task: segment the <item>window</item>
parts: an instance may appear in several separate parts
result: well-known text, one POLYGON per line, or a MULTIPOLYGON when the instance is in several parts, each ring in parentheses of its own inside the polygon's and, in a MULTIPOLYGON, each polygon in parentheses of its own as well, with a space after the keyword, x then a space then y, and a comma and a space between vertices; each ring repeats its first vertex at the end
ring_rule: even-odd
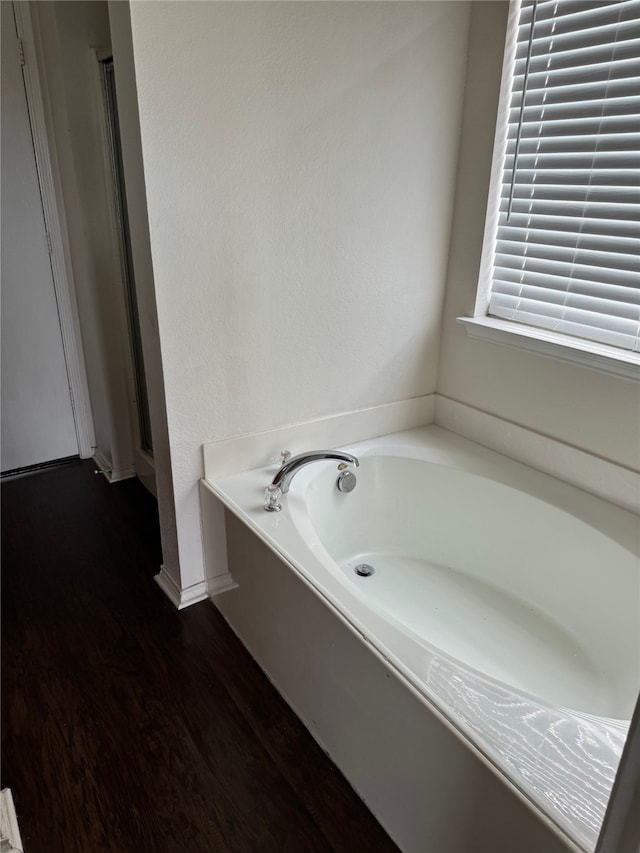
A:
POLYGON ((613 2, 570 0, 521 0, 512 11, 507 47, 476 317, 466 320, 470 334, 513 343, 627 376, 640 376, 640 83, 640 0, 613 2))

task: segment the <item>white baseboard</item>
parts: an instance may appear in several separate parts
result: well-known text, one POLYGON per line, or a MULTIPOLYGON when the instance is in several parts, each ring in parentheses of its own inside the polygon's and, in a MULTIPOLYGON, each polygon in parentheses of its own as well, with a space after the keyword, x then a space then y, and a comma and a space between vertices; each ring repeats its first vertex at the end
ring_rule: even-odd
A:
POLYGON ((136 470, 134 465, 118 468, 113 468, 108 460, 101 452, 98 451, 93 454, 93 459, 97 467, 97 472, 102 473, 109 482, 113 483, 132 478, 136 476, 136 470))
POLYGON ((155 576, 155 580, 160 587, 177 609, 182 609, 205 599, 209 596, 207 585, 205 581, 200 582, 184 589, 179 587, 163 565, 162 564, 159 574, 155 576))
POLYGON ((236 588, 238 585, 230 573, 226 573, 228 574, 217 576, 208 580, 208 591, 210 596, 212 597, 236 588))

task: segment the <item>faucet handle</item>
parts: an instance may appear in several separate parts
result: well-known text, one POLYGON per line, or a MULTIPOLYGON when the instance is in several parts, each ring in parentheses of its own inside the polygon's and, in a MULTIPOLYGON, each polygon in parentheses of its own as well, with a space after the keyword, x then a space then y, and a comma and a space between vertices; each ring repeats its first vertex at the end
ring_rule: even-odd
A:
POLYGON ((264 509, 269 512, 277 512, 281 511, 282 507, 280 500, 282 496, 282 492, 279 486, 271 484, 265 488, 265 504, 264 509))
POLYGON ((282 450, 276 455, 269 457, 268 464, 272 464, 280 468, 292 457, 292 453, 288 450, 282 450))

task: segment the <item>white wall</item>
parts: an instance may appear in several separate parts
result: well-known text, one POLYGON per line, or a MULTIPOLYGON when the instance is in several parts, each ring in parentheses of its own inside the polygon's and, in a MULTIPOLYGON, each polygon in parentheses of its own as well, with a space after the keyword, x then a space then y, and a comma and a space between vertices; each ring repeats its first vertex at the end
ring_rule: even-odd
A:
POLYGON ((132 2, 131 22, 175 499, 182 588, 204 578, 197 485, 202 472, 201 443, 319 416, 418 396, 435 391, 442 305, 464 73, 468 3, 405 3, 264 3, 132 2))
POLYGON ((107 3, 100 0, 84 0, 77 2, 35 3, 31 7, 42 64, 40 72, 48 108, 48 129, 58 160, 71 249, 72 262, 96 439, 96 451, 108 466, 116 470, 129 470, 133 462, 130 414, 133 389, 120 260, 112 210, 111 181, 103 145, 104 111, 95 49, 110 49, 110 37, 107 3))
POLYGON ((455 317, 473 315, 483 235, 508 7, 506 2, 472 3, 468 66, 455 207, 442 334, 438 387, 440 394, 535 430, 634 469, 640 468, 640 391, 636 383, 503 346, 470 339, 455 317))

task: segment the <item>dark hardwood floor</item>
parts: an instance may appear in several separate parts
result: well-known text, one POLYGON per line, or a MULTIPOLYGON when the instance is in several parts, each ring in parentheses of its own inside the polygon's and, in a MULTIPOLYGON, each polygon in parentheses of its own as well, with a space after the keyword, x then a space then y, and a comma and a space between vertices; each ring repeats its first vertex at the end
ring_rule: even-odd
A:
POLYGON ((156 503, 136 480, 110 485, 85 461, 2 483, 2 787, 11 787, 26 853, 199 853, 206 851, 290 851, 294 853, 393 851, 397 849, 277 693, 209 601, 177 612, 152 580, 161 562, 156 503))

